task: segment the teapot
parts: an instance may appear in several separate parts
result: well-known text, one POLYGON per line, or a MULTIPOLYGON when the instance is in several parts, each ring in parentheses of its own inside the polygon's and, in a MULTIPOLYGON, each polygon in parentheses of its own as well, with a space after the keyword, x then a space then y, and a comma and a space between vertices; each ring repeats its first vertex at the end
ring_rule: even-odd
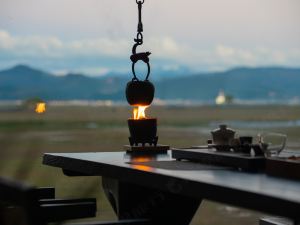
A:
POLYGON ((228 126, 224 124, 220 124, 222 125, 219 125, 219 128, 212 131, 211 131, 213 142, 216 145, 230 145, 234 138, 235 132, 235 131, 229 128, 226 127, 228 126))

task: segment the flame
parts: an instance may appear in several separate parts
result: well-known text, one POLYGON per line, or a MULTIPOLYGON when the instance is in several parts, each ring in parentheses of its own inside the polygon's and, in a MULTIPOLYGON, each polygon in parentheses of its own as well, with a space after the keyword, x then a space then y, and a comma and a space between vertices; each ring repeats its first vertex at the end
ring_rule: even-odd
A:
POLYGON ((150 106, 138 106, 138 107, 133 109, 133 118, 134 120, 145 119, 147 118, 145 114, 146 107, 147 108, 150 106))
POLYGON ((35 112, 39 114, 41 114, 45 112, 46 110, 46 103, 44 102, 40 102, 36 104, 35 112))
POLYGON ((149 166, 145 165, 142 164, 143 163, 151 161, 152 160, 156 158, 152 156, 136 156, 131 159, 132 165, 133 168, 144 171, 148 172, 153 171, 153 168, 149 166), (137 163, 142 163, 140 164, 137 163))

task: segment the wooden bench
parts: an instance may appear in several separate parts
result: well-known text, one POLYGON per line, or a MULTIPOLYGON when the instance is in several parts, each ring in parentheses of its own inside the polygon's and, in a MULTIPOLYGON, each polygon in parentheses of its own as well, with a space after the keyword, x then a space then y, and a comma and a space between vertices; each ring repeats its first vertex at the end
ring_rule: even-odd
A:
MULTIPOLYGON (((92 198, 76 199, 55 199, 55 189, 51 187, 42 188, 38 188, 10 179, 0 177, 0 225, 15 224, 24 224, 31 225, 45 225, 51 222, 57 222, 67 220, 95 217, 96 213, 96 199, 92 198)), ((149 220, 140 219, 136 220, 129 220, 110 222, 94 222, 81 224, 77 223, 69 224, 72 225, 128 225, 132 224, 139 225, 151 224, 147 221, 149 220)))
POLYGON ((0 224, 3 225, 13 218, 15 213, 23 218, 29 225, 42 225, 51 222, 73 219, 92 217, 96 216, 96 199, 91 198, 87 199, 55 199, 55 188, 37 188, 20 182, 5 178, 0 178, 0 194, 1 212, 2 220, 0 224))

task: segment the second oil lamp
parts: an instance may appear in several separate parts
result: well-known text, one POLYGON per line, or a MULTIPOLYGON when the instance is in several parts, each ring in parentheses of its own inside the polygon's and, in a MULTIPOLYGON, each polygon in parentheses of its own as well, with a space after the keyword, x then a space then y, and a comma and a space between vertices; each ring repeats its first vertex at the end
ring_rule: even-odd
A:
POLYGON ((131 146, 135 145, 136 147, 140 144, 145 147, 145 144, 149 144, 151 146, 156 146, 157 144, 158 139, 157 134, 157 119, 155 118, 146 118, 144 110, 148 107, 146 106, 138 106, 138 108, 134 108, 133 118, 128 119, 128 125, 130 134, 129 141, 131 146))

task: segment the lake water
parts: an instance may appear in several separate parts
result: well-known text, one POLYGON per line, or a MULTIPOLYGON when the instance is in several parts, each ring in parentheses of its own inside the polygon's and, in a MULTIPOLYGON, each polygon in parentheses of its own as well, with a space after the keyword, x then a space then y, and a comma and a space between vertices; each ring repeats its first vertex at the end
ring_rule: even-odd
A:
POLYGON ((293 120, 289 121, 220 121, 212 122, 208 125, 211 127, 218 127, 220 123, 221 124, 226 124, 230 127, 241 128, 253 128, 257 129, 264 128, 285 128, 296 127, 300 127, 300 120, 293 120))

